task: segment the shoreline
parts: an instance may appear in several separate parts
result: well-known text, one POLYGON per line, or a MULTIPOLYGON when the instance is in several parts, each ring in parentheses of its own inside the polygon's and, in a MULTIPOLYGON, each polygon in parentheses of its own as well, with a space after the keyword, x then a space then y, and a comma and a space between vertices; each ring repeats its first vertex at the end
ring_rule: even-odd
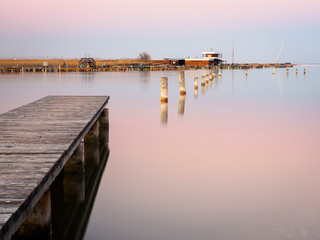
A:
POLYGON ((212 66, 184 66, 170 65, 167 60, 147 60, 129 59, 107 60, 95 59, 96 67, 85 67, 79 66, 79 59, 8 59, 0 59, 0 73, 21 72, 97 72, 120 71, 156 71, 179 70, 223 69, 250 69, 273 68, 291 68, 299 64, 285 63, 246 63, 242 64, 238 63, 232 64, 228 63, 212 66))

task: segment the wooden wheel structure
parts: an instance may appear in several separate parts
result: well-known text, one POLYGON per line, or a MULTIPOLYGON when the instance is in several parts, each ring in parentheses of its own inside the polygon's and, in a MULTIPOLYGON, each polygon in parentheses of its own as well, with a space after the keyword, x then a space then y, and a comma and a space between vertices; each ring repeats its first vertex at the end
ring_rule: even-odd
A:
POLYGON ((96 68, 96 63, 94 59, 92 58, 81 58, 79 62, 79 67, 82 68, 80 67, 85 68, 91 68, 96 69, 97 67, 96 68))

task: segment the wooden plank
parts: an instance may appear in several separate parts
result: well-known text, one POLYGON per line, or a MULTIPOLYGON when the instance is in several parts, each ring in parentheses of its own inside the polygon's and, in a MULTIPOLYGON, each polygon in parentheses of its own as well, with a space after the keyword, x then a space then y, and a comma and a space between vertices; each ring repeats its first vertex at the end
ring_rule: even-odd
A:
POLYGON ((25 217, 48 188, 61 170, 63 166, 99 116, 108 101, 109 97, 103 96, 48 96, 34 102, 0 115, 0 239, 9 239, 20 225, 25 217))
POLYGON ((2 225, 3 226, 11 216, 13 214, 0 214, 0 225, 2 225))

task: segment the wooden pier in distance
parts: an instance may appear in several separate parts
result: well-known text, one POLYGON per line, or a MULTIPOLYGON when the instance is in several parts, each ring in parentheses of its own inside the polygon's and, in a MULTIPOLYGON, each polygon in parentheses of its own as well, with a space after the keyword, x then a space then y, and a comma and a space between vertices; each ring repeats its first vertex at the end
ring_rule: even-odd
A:
POLYGON ((51 221, 51 207, 50 186, 62 170, 71 172, 84 171, 84 152, 86 141, 92 142, 92 139, 103 139, 108 142, 108 136, 102 136, 107 132, 103 129, 109 127, 108 112, 105 108, 109 100, 109 96, 49 96, 0 115, 0 240, 11 239, 17 230, 23 235, 25 231, 37 231, 37 227, 44 228, 51 227, 51 222, 46 225, 46 221, 51 221))

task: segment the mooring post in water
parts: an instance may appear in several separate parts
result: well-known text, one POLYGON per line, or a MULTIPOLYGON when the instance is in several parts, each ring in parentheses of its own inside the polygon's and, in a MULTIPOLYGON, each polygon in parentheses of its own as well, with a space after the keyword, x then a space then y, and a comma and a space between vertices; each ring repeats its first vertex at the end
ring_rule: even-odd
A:
POLYGON ((73 173, 76 172, 84 172, 84 141, 81 141, 76 149, 73 153, 72 155, 67 161, 64 166, 64 171, 67 172, 73 173))
POLYGON ((198 89, 198 77, 195 77, 194 80, 194 89, 198 89))
POLYGON ((185 94, 181 94, 179 99, 178 114, 180 115, 184 115, 185 105, 185 99, 186 95, 185 94))
POLYGON ((161 102, 161 110, 160 121, 161 123, 166 125, 168 120, 168 103, 166 102, 161 102))
POLYGON ((209 76, 209 80, 212 81, 213 80, 213 76, 212 72, 209 76))
POLYGON ((51 212, 51 194, 49 188, 43 195, 38 202, 33 208, 15 234, 18 239, 51 239, 50 235, 52 231, 51 212))
POLYGON ((205 76, 201 76, 201 86, 205 86, 205 76))
POLYGON ((184 71, 179 71, 178 73, 179 79, 180 95, 185 95, 186 93, 185 82, 185 78, 184 71))
POLYGON ((168 78, 166 77, 162 77, 160 78, 161 94, 161 102, 167 102, 168 100, 168 78))
POLYGON ((274 75, 275 74, 275 70, 274 69, 272 74, 274 75))
POLYGON ((289 69, 287 68, 286 73, 288 76, 289 72, 289 69))
POLYGON ((306 74, 306 69, 304 69, 304 74, 306 74))
POLYGON ((209 75, 207 73, 205 77, 206 85, 209 81, 209 75))
POLYGON ((296 69, 296 74, 298 74, 298 69, 296 69))
POLYGON ((245 73, 245 75, 248 75, 248 70, 246 70, 245 73))
POLYGON ((219 76, 221 76, 221 68, 219 66, 219 76))

